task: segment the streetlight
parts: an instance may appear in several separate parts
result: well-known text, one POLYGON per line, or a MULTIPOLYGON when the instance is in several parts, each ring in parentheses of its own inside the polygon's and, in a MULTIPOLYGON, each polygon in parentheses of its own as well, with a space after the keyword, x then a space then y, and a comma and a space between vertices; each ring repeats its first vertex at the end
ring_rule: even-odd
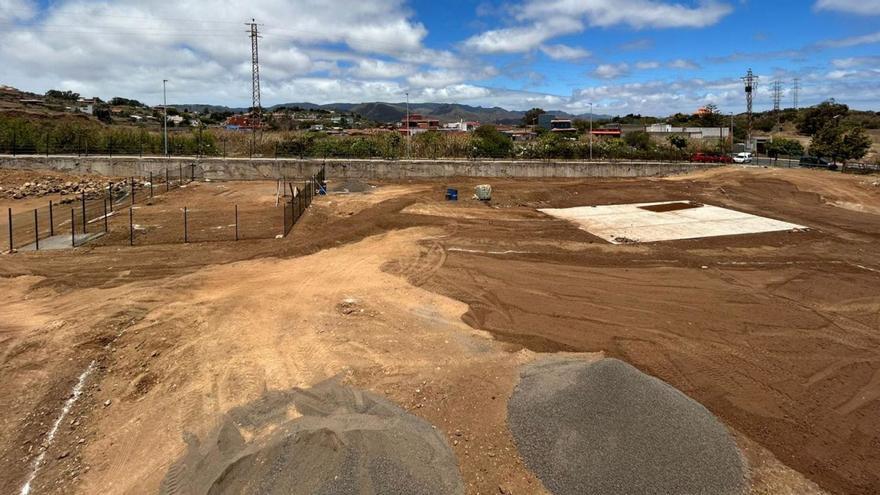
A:
POLYGON ((163 124, 164 146, 164 153, 167 158, 168 155, 168 146, 167 123, 167 108, 166 87, 167 79, 163 79, 163 108, 164 120, 163 124))
POLYGON ((409 93, 407 90, 406 95, 406 119, 407 137, 407 141, 406 145, 407 149, 407 158, 411 158, 411 151, 410 147, 411 137, 411 129, 409 107, 409 93))
POLYGON ((593 156, 593 104, 594 103, 590 102, 590 159, 592 162, 593 156))

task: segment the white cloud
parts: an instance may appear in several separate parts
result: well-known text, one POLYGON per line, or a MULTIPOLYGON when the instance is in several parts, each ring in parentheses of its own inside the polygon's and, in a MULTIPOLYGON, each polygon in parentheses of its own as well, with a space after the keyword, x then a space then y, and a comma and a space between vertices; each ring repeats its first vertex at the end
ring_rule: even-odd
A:
POLYGON ((594 77, 601 79, 615 79, 627 75, 629 72, 629 66, 625 63, 621 63, 617 64, 599 64, 592 73, 594 77))
POLYGON ((880 31, 863 35, 862 35, 838 39, 826 40, 818 43, 817 46, 821 48, 843 48, 863 45, 880 43, 880 31))
POLYGON ((570 46, 562 44, 556 44, 554 45, 543 45, 540 47, 541 51, 554 60, 561 60, 574 61, 586 58, 591 56, 591 52, 583 48, 570 46))
POLYGON ((635 64, 637 69, 644 70, 651 70, 660 68, 661 64, 656 61, 640 61, 635 64))
POLYGON ((682 69, 689 70, 698 69, 699 65, 694 62, 690 60, 684 59, 677 59, 668 63, 667 67, 674 69, 682 69))
POLYGON ((837 11, 847 13, 862 15, 880 15, 880 0, 818 0, 814 6, 816 10, 820 10, 837 11))
POLYGON ((404 76, 412 72, 414 68, 410 65, 392 62, 376 59, 365 58, 358 61, 357 66, 351 69, 350 73, 356 77, 367 79, 391 79, 404 76))
POLYGON ((733 11, 731 6, 716 0, 702 0, 697 6, 653 0, 526 0, 523 4, 512 8, 519 26, 489 30, 474 36, 465 41, 465 46, 480 53, 515 53, 533 50, 548 40, 564 35, 582 31, 586 25, 601 27, 624 25, 638 29, 645 28, 665 28, 688 27, 695 28, 711 26, 733 11))
POLYGON ((0 0, 0 21, 5 20, 27 20, 32 18, 36 15, 37 9, 36 2, 29 0, 0 0))

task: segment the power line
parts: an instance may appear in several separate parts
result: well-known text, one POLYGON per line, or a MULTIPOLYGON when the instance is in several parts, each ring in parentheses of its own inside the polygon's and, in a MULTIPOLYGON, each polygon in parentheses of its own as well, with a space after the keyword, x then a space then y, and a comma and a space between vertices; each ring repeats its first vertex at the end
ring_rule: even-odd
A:
POLYGON ((781 103, 783 92, 781 81, 777 80, 772 83, 772 89, 774 108, 774 112, 777 113, 780 111, 781 103))

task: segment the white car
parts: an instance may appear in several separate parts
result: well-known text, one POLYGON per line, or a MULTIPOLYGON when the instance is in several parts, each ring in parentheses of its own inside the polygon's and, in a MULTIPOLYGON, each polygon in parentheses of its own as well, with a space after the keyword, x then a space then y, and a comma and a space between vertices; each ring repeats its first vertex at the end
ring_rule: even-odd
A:
POLYGON ((741 152, 734 155, 733 159, 735 163, 752 163, 752 154, 749 152, 741 152))

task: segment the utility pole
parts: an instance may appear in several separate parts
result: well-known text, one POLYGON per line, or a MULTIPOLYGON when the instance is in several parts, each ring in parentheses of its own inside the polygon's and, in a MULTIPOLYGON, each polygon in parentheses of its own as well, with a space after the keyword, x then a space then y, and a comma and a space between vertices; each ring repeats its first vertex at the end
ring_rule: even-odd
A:
POLYGON ((164 154, 167 158, 168 154, 168 146, 167 123, 167 106, 166 85, 168 81, 167 79, 163 79, 163 111, 164 119, 163 125, 164 147, 164 154))
POLYGON ((261 104, 259 67, 258 40, 260 37, 258 30, 258 25, 252 17, 251 23, 245 23, 249 28, 249 34, 251 39, 252 57, 252 114, 251 112, 253 133, 252 136, 252 156, 256 149, 257 130, 261 125, 261 104))
POLYGON ((776 121, 777 128, 780 124, 780 107, 783 93, 781 81, 777 80, 773 82, 772 89, 774 108, 774 113, 776 117, 776 121))
POLYGON ((410 122, 409 101, 409 93, 407 90, 406 95, 406 126, 407 136, 406 149, 407 159, 411 158, 411 126, 410 122))
POLYGON ((800 78, 795 78, 793 82, 792 92, 793 100, 793 108, 797 111, 799 108, 799 92, 801 88, 800 83, 800 78))
POLYGON ((590 102, 590 124, 589 128, 590 132, 590 146, 589 157, 591 161, 593 158, 593 104, 594 103, 590 102))
POLYGON ((745 88, 747 108, 747 149, 751 151, 752 147, 752 128, 753 106, 753 97, 758 85, 758 76, 754 76, 752 69, 750 68, 745 76, 741 78, 744 84, 745 88))

